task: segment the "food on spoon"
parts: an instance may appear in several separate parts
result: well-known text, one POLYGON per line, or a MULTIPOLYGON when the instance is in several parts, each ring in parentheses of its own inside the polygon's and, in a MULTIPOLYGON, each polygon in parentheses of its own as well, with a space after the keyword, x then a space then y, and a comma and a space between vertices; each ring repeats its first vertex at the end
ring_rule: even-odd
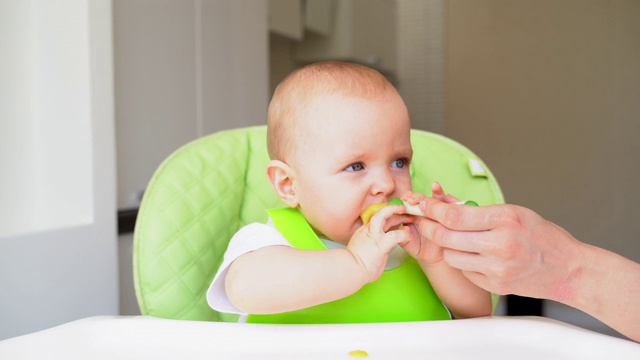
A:
POLYGON ((360 216, 364 224, 367 224, 375 213, 384 207, 388 205, 405 205, 405 213, 419 216, 423 216, 420 210, 417 205, 410 205, 397 197, 388 202, 378 203, 370 205, 363 210, 360 216))
MULTIPOLYGON (((424 216, 420 209, 418 205, 411 205, 404 201, 398 197, 397 197, 388 202, 378 203, 370 205, 363 210, 360 216, 364 224, 367 224, 375 213, 384 207, 388 205, 405 205, 405 213, 408 214, 418 216, 424 216)), ((462 205, 479 206, 475 201, 471 200, 465 201, 460 201, 453 204, 462 205)))
POLYGON ((373 215, 382 208, 388 205, 389 204, 385 202, 383 203, 379 203, 370 205, 363 210, 360 216, 364 224, 368 224, 370 220, 373 215))

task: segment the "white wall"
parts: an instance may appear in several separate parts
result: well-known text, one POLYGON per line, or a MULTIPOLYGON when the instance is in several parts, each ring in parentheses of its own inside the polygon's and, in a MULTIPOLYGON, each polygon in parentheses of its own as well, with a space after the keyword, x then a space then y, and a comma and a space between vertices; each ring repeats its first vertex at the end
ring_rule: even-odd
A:
POLYGON ((25 1, 21 2, 3 2, 0 6, 0 37, 5 47, 2 51, 3 60, 0 69, 0 115, 0 134, 1 140, 0 163, 3 173, 13 175, 0 177, 0 236, 4 236, 91 223, 93 219, 93 205, 91 201, 91 153, 90 124, 87 120, 90 112, 89 94, 86 90, 89 83, 89 53, 86 48, 88 37, 85 21, 86 4, 76 1, 59 4, 44 2, 25 1), (73 131, 77 136, 69 138, 64 135, 73 131))
POLYGON ((114 137, 111 24, 111 3, 107 0, 69 0, 56 2, 40 0, 0 1, 0 147, 0 261, 0 339, 28 333, 92 315, 116 315, 118 305, 115 205, 115 142, 114 137))
MULTIPOLYGON (((134 208, 139 205, 139 197, 158 165, 172 152, 189 141, 219 130, 251 125, 266 124, 266 114, 269 97, 267 1, 239 0, 114 0, 114 41, 116 120, 118 160, 118 209, 134 208)), ((121 301, 121 313, 134 315, 138 311, 134 296, 131 269, 132 235, 124 235, 119 238, 121 301)))

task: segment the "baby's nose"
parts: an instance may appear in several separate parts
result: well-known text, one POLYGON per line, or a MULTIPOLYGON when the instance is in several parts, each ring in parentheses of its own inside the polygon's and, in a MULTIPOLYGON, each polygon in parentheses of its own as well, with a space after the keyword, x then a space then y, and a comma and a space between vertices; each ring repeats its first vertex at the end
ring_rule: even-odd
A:
POLYGON ((372 191, 373 195, 382 194, 391 194, 395 189, 395 181, 391 173, 387 171, 381 171, 375 175, 372 185, 372 191))

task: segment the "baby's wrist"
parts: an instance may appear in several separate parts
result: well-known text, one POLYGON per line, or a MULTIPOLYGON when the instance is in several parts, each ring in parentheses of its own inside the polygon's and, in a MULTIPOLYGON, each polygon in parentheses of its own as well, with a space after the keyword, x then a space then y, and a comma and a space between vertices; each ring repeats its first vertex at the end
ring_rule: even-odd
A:
POLYGON ((450 269, 454 269, 446 263, 442 257, 439 258, 435 260, 429 259, 417 259, 417 260, 421 267, 425 272, 440 271, 443 269, 449 268, 450 269))
POLYGON ((376 280, 377 278, 370 269, 362 258, 355 252, 351 249, 347 248, 345 251, 348 253, 349 259, 349 269, 344 273, 354 276, 354 279, 359 286, 361 287, 376 280))

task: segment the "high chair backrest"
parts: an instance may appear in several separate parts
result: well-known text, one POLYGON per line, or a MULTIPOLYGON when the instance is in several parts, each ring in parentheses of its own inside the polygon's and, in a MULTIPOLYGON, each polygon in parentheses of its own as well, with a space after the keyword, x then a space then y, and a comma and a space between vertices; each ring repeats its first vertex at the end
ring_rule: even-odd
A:
MULTIPOLYGON (((134 281, 138 303, 142 314, 173 319, 220 321, 235 321, 238 316, 219 313, 211 309, 206 302, 205 293, 219 266, 229 241, 239 228, 252 222, 267 222, 266 209, 285 206, 274 193, 266 175, 266 165, 269 160, 266 148, 266 126, 257 126, 223 131, 197 139, 178 149, 161 164, 149 182, 139 210, 134 233, 134 281)), ((414 191, 431 195, 430 184, 438 180, 446 191, 461 199, 471 199, 482 205, 502 203, 503 197, 496 180, 484 163, 467 148, 452 140, 436 134, 414 129, 411 134, 414 153, 411 170, 414 191)))

